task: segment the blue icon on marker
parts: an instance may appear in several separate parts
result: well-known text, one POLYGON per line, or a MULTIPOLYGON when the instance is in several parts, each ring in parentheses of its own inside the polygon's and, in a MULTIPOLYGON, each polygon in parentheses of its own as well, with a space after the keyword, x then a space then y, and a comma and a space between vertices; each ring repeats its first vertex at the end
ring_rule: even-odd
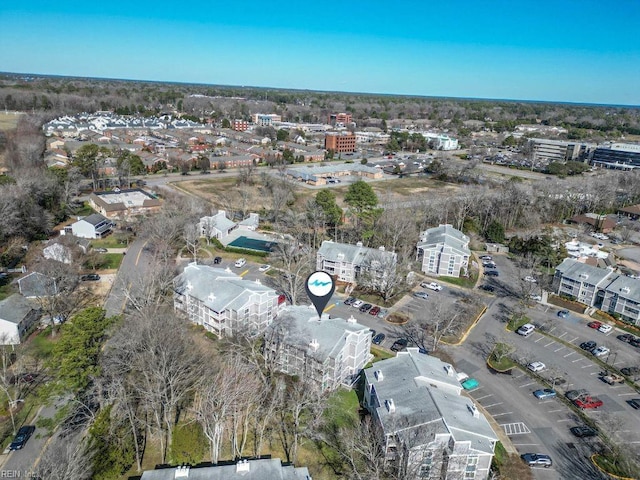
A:
POLYGON ((316 310, 320 318, 324 309, 334 293, 335 285, 333 278, 325 272, 321 271, 317 271, 309 275, 305 284, 306 291, 316 310))

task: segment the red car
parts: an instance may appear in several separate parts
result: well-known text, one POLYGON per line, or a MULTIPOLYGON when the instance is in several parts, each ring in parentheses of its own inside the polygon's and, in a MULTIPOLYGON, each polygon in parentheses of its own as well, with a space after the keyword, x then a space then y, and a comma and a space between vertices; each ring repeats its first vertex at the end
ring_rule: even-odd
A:
POLYGON ((602 325, 602 323, 597 321, 593 321, 589 323, 588 324, 587 326, 593 329, 599 329, 602 325))
POLYGON ((380 307, 376 306, 374 306, 374 307, 370 309, 368 313, 373 316, 377 316, 380 311, 380 307))
POLYGON ((578 407, 582 409, 597 409, 603 405, 603 401, 596 397, 584 396, 574 400, 574 404, 578 407))

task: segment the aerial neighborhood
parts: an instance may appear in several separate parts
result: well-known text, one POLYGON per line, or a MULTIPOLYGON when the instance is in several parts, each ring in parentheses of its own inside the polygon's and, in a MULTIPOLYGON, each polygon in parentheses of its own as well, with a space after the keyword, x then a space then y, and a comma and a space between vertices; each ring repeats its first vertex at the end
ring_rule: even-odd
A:
MULTIPOLYGON (((4 452, 0 456, 1 471, 24 468, 40 478, 242 479, 544 479, 603 478, 601 472, 629 479, 640 470, 640 146, 632 133, 615 135, 592 118, 616 114, 638 123, 638 114, 619 107, 571 105, 532 107, 526 103, 383 97, 251 89, 157 84, 133 91, 135 105, 106 96, 101 104, 86 99, 41 118, 15 106, 14 126, 0 150, 0 339, 3 361, 0 383, 4 452), (315 271, 329 274, 332 289, 319 310, 306 281, 315 271)), ((7 76, 0 86, 0 99, 24 83, 49 95, 50 83, 7 76)), ((134 89, 127 82, 94 80, 96 89, 134 89)), ((71 88, 62 77, 53 80, 58 89, 71 88)))

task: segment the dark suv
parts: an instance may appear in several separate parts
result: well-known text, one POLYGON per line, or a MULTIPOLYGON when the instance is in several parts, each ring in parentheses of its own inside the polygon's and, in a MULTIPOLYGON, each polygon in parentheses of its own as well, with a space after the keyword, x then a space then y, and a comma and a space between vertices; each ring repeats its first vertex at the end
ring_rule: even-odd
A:
POLYGON ((401 339, 396 340, 392 346, 391 349, 392 351, 397 352, 402 350, 407 347, 408 343, 408 340, 403 338, 399 338, 401 339))
POLYGON ((594 429, 590 427, 586 426, 576 426, 571 428, 570 427, 570 432, 575 436, 579 438, 590 437, 597 436, 598 432, 594 429))
POLYGON ((28 440, 35 430, 35 426, 22 426, 18 431, 14 439, 10 445, 9 448, 10 451, 22 449, 28 440))

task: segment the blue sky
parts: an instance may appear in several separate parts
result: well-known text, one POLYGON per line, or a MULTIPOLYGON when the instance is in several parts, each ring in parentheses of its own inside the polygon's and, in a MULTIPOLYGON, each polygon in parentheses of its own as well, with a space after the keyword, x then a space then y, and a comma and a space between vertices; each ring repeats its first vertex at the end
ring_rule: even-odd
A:
POLYGON ((141 0, 97 2, 27 0, 0 4, 0 71, 80 76, 379 93, 640 105, 640 0, 567 0, 518 2, 514 0, 442 1, 335 1, 313 2, 192 0, 183 3, 141 0))

